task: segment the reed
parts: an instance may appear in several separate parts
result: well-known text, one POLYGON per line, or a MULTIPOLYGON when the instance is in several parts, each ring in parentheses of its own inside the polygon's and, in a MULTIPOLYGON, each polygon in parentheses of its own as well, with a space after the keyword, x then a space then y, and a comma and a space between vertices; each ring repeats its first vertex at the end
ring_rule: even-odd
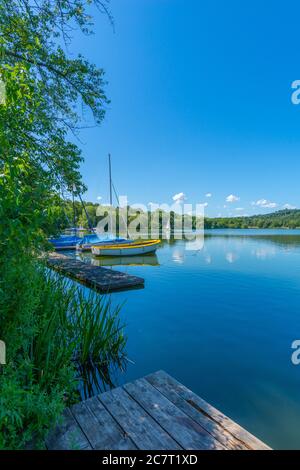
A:
POLYGON ((18 262, 7 265, 3 271, 0 286, 10 286, 3 290, 0 302, 0 333, 7 346, 7 363, 0 376, 0 448, 5 449, 23 448, 33 441, 35 447, 40 447, 47 432, 59 419, 64 408, 79 399, 79 389, 84 386, 85 394, 90 395, 97 391, 97 381, 103 380, 111 387, 109 372, 112 363, 119 364, 123 358, 126 341, 119 315, 120 307, 113 308, 109 300, 94 293, 87 293, 80 287, 29 258, 19 256, 18 262))
POLYGON ((119 358, 123 353, 126 342, 123 332, 123 326, 120 321, 119 315, 120 311, 120 306, 112 308, 111 301, 90 291, 87 298, 84 292, 79 289, 72 300, 72 310, 69 318, 69 322, 71 333, 74 337, 75 349, 74 351, 75 359, 79 364, 84 365, 92 362, 105 365, 119 358))

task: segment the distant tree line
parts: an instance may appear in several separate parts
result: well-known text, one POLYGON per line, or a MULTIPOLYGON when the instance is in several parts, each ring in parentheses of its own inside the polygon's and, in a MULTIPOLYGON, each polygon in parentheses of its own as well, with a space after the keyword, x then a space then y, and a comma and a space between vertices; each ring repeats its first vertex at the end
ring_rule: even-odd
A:
POLYGON ((277 228, 289 228, 291 229, 300 228, 300 210, 297 209, 293 210, 282 210, 268 214, 257 215, 246 217, 217 218, 205 218, 205 228, 210 229, 233 228, 243 229, 252 228, 268 229, 277 228))
MULTIPOLYGON (((264 214, 245 217, 209 218, 207 216, 204 220, 204 227, 207 229, 222 229, 229 228, 234 229, 261 228, 259 229, 288 228, 293 229, 300 228, 300 210, 296 209, 294 210, 283 210, 268 214, 264 214)), ((102 217, 97 216, 97 210, 100 204, 89 202, 85 202, 85 211, 80 201, 75 201, 74 207, 72 201, 59 201, 57 205, 51 207, 51 221, 53 221, 53 232, 62 230, 72 226, 82 227, 88 229, 90 226, 95 227, 102 217)), ((171 211, 170 216, 170 230, 173 230, 175 223, 175 218, 181 217, 171 211)), ((197 221, 195 215, 192 218, 192 225, 195 229, 197 221)), ((150 226, 150 213, 143 213, 149 220, 150 226)), ((127 218, 129 223, 135 217, 131 215, 127 218)), ((159 224, 161 229, 162 220, 159 224)))

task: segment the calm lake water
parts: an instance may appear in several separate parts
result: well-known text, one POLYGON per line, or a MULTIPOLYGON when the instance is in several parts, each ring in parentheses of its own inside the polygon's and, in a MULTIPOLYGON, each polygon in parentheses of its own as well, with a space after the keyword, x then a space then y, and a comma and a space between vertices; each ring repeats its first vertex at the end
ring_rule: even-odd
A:
MULTIPOLYGON (((116 377, 118 383, 130 381, 162 368, 274 448, 300 448, 300 367, 291 363, 291 343, 296 339, 300 339, 300 231, 244 230, 216 230, 206 232, 203 249, 196 251, 186 251, 184 241, 165 242, 154 257, 128 260, 138 265, 118 265, 111 268, 145 277, 145 289, 112 294, 112 301, 118 303, 125 302, 122 312, 128 338, 127 353, 133 364, 129 363, 125 373, 116 377)), ((85 255, 88 263, 92 259, 85 255)))

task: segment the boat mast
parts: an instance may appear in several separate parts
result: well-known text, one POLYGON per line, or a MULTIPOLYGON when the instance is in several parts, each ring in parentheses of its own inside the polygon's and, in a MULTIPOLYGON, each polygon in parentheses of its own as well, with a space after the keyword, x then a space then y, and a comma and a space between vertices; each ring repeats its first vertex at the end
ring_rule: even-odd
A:
POLYGON ((88 214, 86 207, 84 203, 80 194, 80 192, 78 195, 83 208, 88 222, 89 229, 92 231, 93 231, 93 225, 88 214))
POLYGON ((112 232, 112 183, 111 166, 111 156, 109 152, 108 156, 109 164, 109 183, 110 201, 110 232, 112 232))
POLYGON ((75 237, 76 235, 77 230, 76 223, 76 217, 75 200, 74 193, 75 189, 75 185, 73 185, 72 190, 72 198, 73 214, 73 228, 75 228, 75 237))
POLYGON ((109 152, 108 156, 109 162, 109 182, 110 198, 110 204, 112 207, 112 184, 111 167, 111 156, 109 152))

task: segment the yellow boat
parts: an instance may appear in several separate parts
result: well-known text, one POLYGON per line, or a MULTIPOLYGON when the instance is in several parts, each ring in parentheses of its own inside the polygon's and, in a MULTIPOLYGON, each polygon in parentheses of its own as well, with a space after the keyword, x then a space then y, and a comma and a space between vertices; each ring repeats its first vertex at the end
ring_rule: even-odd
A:
POLYGON ((146 241, 142 241, 132 242, 127 244, 123 243, 122 244, 98 245, 93 245, 91 248, 92 254, 96 256, 129 256, 142 255, 150 253, 154 253, 160 244, 160 240, 148 240, 146 241))

